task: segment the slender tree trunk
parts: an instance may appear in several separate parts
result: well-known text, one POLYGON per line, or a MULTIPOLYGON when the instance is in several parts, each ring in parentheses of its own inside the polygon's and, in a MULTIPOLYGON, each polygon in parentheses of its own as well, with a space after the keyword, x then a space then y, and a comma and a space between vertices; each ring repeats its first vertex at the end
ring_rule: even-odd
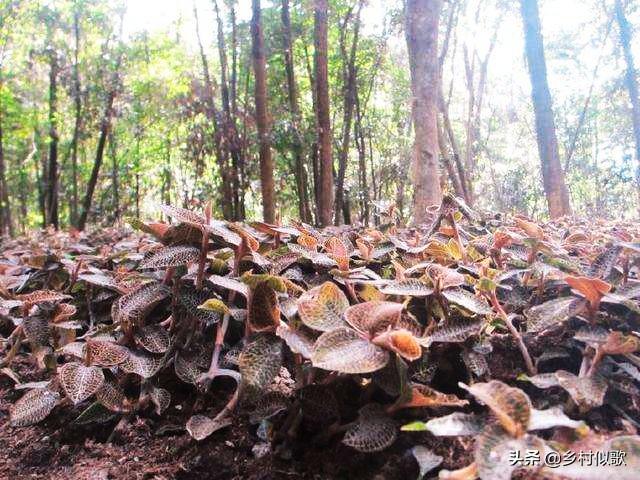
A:
POLYGON ((275 190, 273 174, 274 168, 270 145, 270 129, 267 105, 266 70, 266 63, 264 41, 262 29, 260 0, 252 0, 253 17, 251 23, 252 45, 252 54, 255 77, 255 93, 256 121, 259 138, 260 173, 262 194, 263 218, 266 223, 275 223, 275 190))
POLYGON ((80 30, 80 13, 77 8, 74 12, 74 21, 73 26, 75 43, 74 44, 73 86, 73 91, 75 115, 74 129, 71 143, 72 181, 72 196, 70 204, 70 224, 76 225, 78 214, 78 145, 81 129, 81 114, 82 110, 81 91, 79 68, 80 30))
POLYGON ((49 152, 47 174, 46 203, 47 215, 47 224, 53 225, 56 230, 59 228, 58 217, 58 145, 59 137, 57 129, 57 88, 58 66, 57 52, 52 47, 49 53, 50 58, 49 87, 49 152))
POLYGON ((78 222, 78 230, 85 230, 87 221, 91 208, 93 197, 103 160, 105 147, 112 125, 113 107, 115 99, 120 88, 120 69, 122 61, 123 50, 122 45, 123 19, 123 14, 121 14, 118 41, 118 51, 116 60, 108 82, 108 89, 105 101, 105 106, 102 120, 100 126, 100 133, 93 167, 83 202, 83 207, 78 222))
MULTIPOLYGON (((3 124, 2 105, 0 102, 0 235, 12 235, 13 233, 10 204, 8 193, 8 186, 6 178, 6 168, 3 143, 3 124)), ((2 89, 2 73, 0 69, 0 92, 2 89)))
POLYGON ((231 167, 232 195, 234 218, 238 220, 242 219, 240 206, 241 188, 238 171, 240 161, 240 148, 236 126, 235 119, 232 115, 231 100, 228 78, 228 66, 224 33, 222 20, 218 6, 217 0, 213 1, 217 24, 217 36, 220 65, 220 88, 224 115, 223 132, 226 139, 225 146, 229 151, 231 158, 231 167))
POLYGON ((298 208, 300 219, 305 222, 311 222, 311 213, 309 203, 307 184, 307 177, 304 165, 304 160, 303 145, 299 127, 301 119, 298 102, 298 98, 294 67, 293 54, 293 43, 290 19, 289 0, 282 0, 281 16, 283 28, 283 47, 288 90, 289 107, 291 112, 292 120, 293 149, 295 177, 298 196, 298 208))
POLYGON ((362 115, 358 85, 357 81, 355 82, 355 105, 356 113, 354 134, 354 138, 358 152, 359 177, 360 185, 361 215, 360 220, 365 226, 369 226, 370 212, 370 197, 367 176, 366 153, 366 145, 362 122, 362 115))
POLYGON ((524 26, 525 40, 525 50, 532 88, 532 99, 534 107, 537 139, 544 187, 550 216, 554 218, 571 214, 571 209, 569 195, 559 157, 559 153, 552 107, 552 100, 548 84, 542 33, 537 0, 521 0, 521 12, 524 26))
POLYGON ((414 201, 413 205, 414 223, 423 223, 427 221, 427 207, 433 204, 439 204, 442 196, 439 179, 437 123, 439 72, 439 66, 437 45, 438 41, 438 24, 442 4, 442 0, 407 0, 405 18, 406 24, 405 28, 411 74, 411 82, 413 98, 412 109, 415 136, 414 147, 414 201))
POLYGON ((328 61, 327 57, 328 41, 327 33, 328 29, 328 0, 314 0, 314 43, 315 49, 314 58, 316 101, 316 109, 319 153, 319 205, 318 209, 319 215, 319 221, 322 226, 327 226, 333 222, 334 186, 332 156, 332 146, 328 81, 328 61))
POLYGON ((343 119, 342 138, 338 161, 338 172, 336 185, 335 206, 336 211, 335 218, 335 222, 338 226, 341 222, 341 216, 343 208, 344 196, 344 184, 349 154, 351 135, 351 127, 355 103, 355 95, 356 67, 355 65, 360 25, 360 17, 363 4, 362 0, 360 0, 354 22, 353 38, 348 56, 345 41, 347 26, 348 21, 345 21, 341 34, 340 46, 343 58, 346 63, 343 68, 343 82, 344 86, 343 95, 344 99, 343 110, 343 119))
POLYGON ((623 51, 626 64, 625 80, 629 95, 631 106, 632 122, 635 141, 636 171, 636 179, 638 192, 640 196, 640 101, 638 91, 638 84, 636 76, 636 72, 631 47, 631 30, 624 11, 622 4, 620 0, 616 0, 615 5, 616 16, 619 26, 620 41, 623 51))
POLYGON ((82 209, 78 223, 78 229, 82 231, 85 229, 88 218, 91 208, 93 197, 99 176, 100 169, 103 161, 105 147, 111 124, 111 119, 113 107, 113 103, 115 98, 115 92, 113 89, 108 92, 103 117, 101 123, 99 138, 96 150, 95 158, 91 174, 83 202, 82 209))
POLYGON ((228 158, 226 151, 222 148, 221 141, 222 135, 217 121, 218 113, 215 104, 213 90, 213 84, 209 69, 208 62, 200 36, 198 12, 194 2, 194 13, 196 32, 202 64, 205 87, 205 109, 207 118, 211 122, 213 129, 213 135, 214 149, 221 178, 220 187, 220 203, 224 219, 229 220, 234 219, 233 205, 227 200, 232 198, 231 181, 229 177, 228 158))
POLYGON ((111 171, 112 183, 113 207, 114 221, 118 220, 120 216, 120 203, 119 180, 119 176, 117 154, 117 148, 115 135, 111 129, 108 136, 109 143, 109 148, 112 164, 112 173, 111 171))

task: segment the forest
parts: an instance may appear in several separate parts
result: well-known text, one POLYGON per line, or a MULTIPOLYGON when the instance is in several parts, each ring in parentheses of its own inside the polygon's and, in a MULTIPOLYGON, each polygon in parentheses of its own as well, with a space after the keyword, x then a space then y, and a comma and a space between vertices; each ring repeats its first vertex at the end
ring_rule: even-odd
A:
POLYGON ((640 99, 640 3, 636 0, 0 0, 0 474, 1 478, 104 479, 382 479, 431 478, 466 480, 640 478, 640 99))

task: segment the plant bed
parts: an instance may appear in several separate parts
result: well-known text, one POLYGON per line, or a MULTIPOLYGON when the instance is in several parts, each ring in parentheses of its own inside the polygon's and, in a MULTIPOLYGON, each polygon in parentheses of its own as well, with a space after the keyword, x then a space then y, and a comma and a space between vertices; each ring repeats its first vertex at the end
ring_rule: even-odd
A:
POLYGON ((0 473, 5 478, 409 478, 422 475, 446 478, 599 478, 605 475, 631 479, 640 476, 639 396, 640 336, 639 225, 565 220, 541 225, 517 216, 488 216, 471 211, 454 197, 447 197, 424 228, 398 228, 391 209, 376 228, 341 227, 322 230, 297 222, 284 226, 222 222, 201 213, 170 206, 160 208, 172 223, 130 222, 141 233, 105 230, 88 235, 52 232, 4 243, 0 267, 2 293, 0 330, 4 338, 0 387, 0 473), (587 465, 588 453, 601 456, 587 465), (565 464, 550 464, 558 455, 565 464))

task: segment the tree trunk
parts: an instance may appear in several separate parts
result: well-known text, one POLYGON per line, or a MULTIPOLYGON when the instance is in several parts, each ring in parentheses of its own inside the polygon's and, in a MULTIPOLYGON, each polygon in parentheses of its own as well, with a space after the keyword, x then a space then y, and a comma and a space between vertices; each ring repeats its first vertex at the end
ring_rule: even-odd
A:
POLYGON ((298 102, 297 85, 296 87, 293 54, 293 44, 290 19, 289 4, 289 0, 282 0, 281 16, 283 28, 283 47, 288 90, 289 107, 291 112, 292 120, 293 150, 296 186, 298 195, 298 208, 300 219, 304 222, 311 223, 311 213, 309 203, 307 184, 307 177, 304 165, 303 142, 300 134, 299 125, 301 120, 298 102))
POLYGON ((333 214, 334 192, 332 154, 331 150, 332 146, 330 118, 330 107, 328 85, 328 65, 327 60, 328 39, 327 35, 328 25, 328 0, 314 0, 314 44, 315 48, 314 59, 316 102, 316 108, 319 154, 319 204, 318 208, 319 216, 319 222, 323 227, 332 224, 333 214))
POLYGON ((194 15, 197 39, 202 62, 203 74, 205 85, 205 113, 213 128, 213 135, 214 149, 221 178, 220 187, 220 201, 222 212, 224 219, 229 220, 234 219, 233 205, 227 200, 232 198, 231 183, 229 176, 228 157, 221 144, 221 132, 217 121, 218 115, 213 95, 213 83, 211 78, 207 59, 201 39, 199 27, 199 21, 197 9, 194 4, 194 15))
POLYGON ((58 144, 59 138, 57 128, 57 87, 58 65, 57 53, 54 48, 51 48, 49 54, 50 59, 49 86, 49 150, 46 192, 46 218, 47 224, 53 225, 56 230, 59 228, 58 217, 58 144))
POLYGON ((347 63, 343 67, 343 83, 344 87, 343 94, 344 99, 343 110, 343 122, 341 147, 338 160, 338 172, 336 185, 335 208, 336 212, 335 217, 335 223, 339 226, 343 209, 344 195, 344 183, 348 159, 351 136, 351 126, 355 102, 355 92, 356 70, 355 61, 359 36, 360 22, 360 15, 363 4, 362 0, 358 1, 358 9, 354 21, 354 26, 353 37, 348 57, 345 42, 348 16, 341 31, 340 41, 340 45, 343 61, 347 63))
POLYGON ((74 48, 73 83, 73 96, 75 112, 75 118, 73 134, 71 145, 72 179, 72 196, 70 204, 70 224, 76 225, 78 214, 78 145, 81 129, 81 113, 82 109, 81 94, 81 89, 79 71, 80 30, 80 12, 76 9, 74 12, 74 22, 73 26, 75 43, 74 48))
POLYGON ((255 78, 255 95, 256 121, 259 138, 259 157, 263 212, 263 220, 268 223, 275 223, 275 190, 273 174, 274 168, 270 145, 270 130, 267 106, 266 71, 266 63, 263 34, 262 29, 260 0, 252 0, 253 17, 251 23, 252 47, 252 53, 255 78))
POLYGON ((437 47, 439 18, 442 5, 442 0, 407 0, 405 18, 406 24, 405 28, 411 74, 412 100, 412 111, 415 137, 414 144, 415 155, 413 168, 414 182, 414 200, 413 205, 414 223, 423 223, 427 221, 427 207, 434 204, 439 204, 442 196, 439 180, 437 123, 439 72, 438 52, 437 47))
POLYGON ((113 89, 108 92, 106 102, 103 118, 101 122, 100 133, 94 163, 84 199, 82 209, 77 226, 80 231, 85 229, 89 213, 91 208, 93 196, 97 183, 101 166, 103 161, 105 147, 110 128, 113 105, 115 97, 115 92, 113 89))
POLYGON ((120 203, 119 180, 119 176, 117 154, 117 148, 115 136, 112 129, 108 136, 109 144, 109 151, 112 163, 112 170, 111 174, 112 180, 113 209, 114 222, 118 220, 120 216, 120 203))
POLYGON ((625 79, 631 103, 632 122, 635 141, 635 154, 637 163, 636 170, 636 180, 638 192, 640 196, 640 101, 638 91, 638 85, 636 77, 636 72, 631 47, 631 30, 623 9, 622 4, 620 0, 616 0, 615 5, 616 16, 619 26, 619 30, 620 40, 627 66, 625 75, 625 79))
MULTIPOLYGON (((8 193, 8 185, 6 179, 6 169, 3 144, 3 132, 2 123, 3 119, 2 112, 2 106, 0 103, 0 235, 13 235, 11 216, 10 203, 8 193)), ((0 73, 0 92, 2 89, 2 83, 1 70, 0 73)))
POLYGON ((525 50, 532 88, 532 98, 535 116, 537 140, 544 186, 550 217, 555 218, 571 214, 570 200, 560 160, 552 107, 552 101, 548 84, 543 42, 537 0, 521 0, 521 12, 524 26, 525 40, 525 50))
POLYGON ((244 196, 240 185, 238 169, 241 161, 240 156, 240 147, 235 120, 232 114, 231 101, 228 78, 228 66, 223 26, 222 20, 218 6, 217 0, 213 1, 217 24, 217 36, 220 65, 220 71, 221 79, 220 86, 224 116, 223 132, 226 139, 225 146, 229 151, 231 158, 231 167, 232 195, 234 219, 238 220, 242 219, 240 202, 240 198, 244 196))
POLYGON ((359 90, 356 80, 355 85, 355 103, 356 113, 354 134, 356 146, 358 151, 359 179, 360 187, 361 215, 360 220, 365 226, 369 227, 370 211, 370 198, 367 177, 366 152, 366 146, 364 133, 362 123, 362 113, 360 103, 359 90))

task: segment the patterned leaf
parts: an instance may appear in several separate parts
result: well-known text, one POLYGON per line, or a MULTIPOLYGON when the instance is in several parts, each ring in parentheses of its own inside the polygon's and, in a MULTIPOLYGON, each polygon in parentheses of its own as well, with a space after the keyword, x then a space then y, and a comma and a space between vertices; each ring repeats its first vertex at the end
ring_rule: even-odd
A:
POLYGON ((243 384, 256 389, 261 390, 267 387, 273 380, 279 372, 282 362, 282 341, 274 335, 265 333, 255 335, 246 345, 239 356, 239 368, 242 378, 243 384))
POLYGON ((23 331, 27 340, 37 345, 47 345, 49 340, 50 332, 49 323, 47 319, 40 316, 31 315, 31 316, 26 317, 22 323, 23 331))
POLYGON ((435 342, 448 343, 460 343, 475 335, 479 334, 480 330, 484 326, 484 321, 466 321, 438 328, 429 336, 420 338, 419 340, 422 345, 426 347, 435 342))
POLYGON ((228 426, 232 423, 231 419, 227 417, 217 420, 201 415, 194 415, 187 421, 186 428, 188 432, 195 440, 200 441, 206 438, 216 431, 228 426))
POLYGON ((86 366, 76 362, 71 362, 63 365, 59 370, 59 377, 61 385, 67 396, 75 405, 88 398, 100 389, 105 380, 104 374, 100 368, 93 366, 86 366))
POLYGON ((293 353, 300 354, 305 358, 310 359, 312 355, 314 341, 310 339, 301 331, 292 329, 282 321, 276 330, 276 335, 284 340, 288 347, 293 353))
POLYGON ((216 275, 212 275, 207 279, 215 285, 223 288, 229 290, 237 292, 244 296, 245 298, 249 296, 249 289, 248 285, 244 283, 232 278, 216 275))
MULTIPOLYGON (((185 287, 180 290, 179 301, 189 315, 199 320, 208 325, 214 324, 220 321, 221 317, 221 313, 210 310, 200 308, 202 304, 209 300, 209 298, 212 294, 204 290, 198 291, 197 290, 185 287)), ((246 288, 247 287, 239 283, 242 287, 246 288)))
POLYGON ((500 381, 493 380, 487 383, 476 383, 470 386, 460 383, 459 385, 473 395, 480 401, 488 406, 494 414, 504 429, 511 435, 515 437, 520 437, 527 431, 531 414, 532 407, 529 397, 521 390, 515 387, 511 387, 500 381))
POLYGON ((461 357, 465 365, 471 373, 478 377, 482 376, 489 371, 489 367, 485 355, 476 352, 472 350, 464 349, 461 354, 461 357))
POLYGON ((416 279, 407 279, 407 280, 391 282, 381 287, 380 291, 385 294, 390 295, 408 296, 417 297, 425 297, 433 293, 433 288, 420 280, 416 279))
POLYGON ((623 248, 621 245, 613 245, 598 255, 594 261, 587 270, 586 272, 588 276, 603 279, 605 279, 609 277, 623 248))
POLYGON ((436 263, 431 263, 426 266, 425 271, 426 274, 432 282, 434 286, 436 286, 438 290, 461 286, 465 283, 465 279, 464 275, 451 268, 448 268, 436 263))
POLYGON ((47 417, 56 405, 59 398, 59 394, 45 388, 38 388, 29 391, 22 396, 15 404, 10 407, 10 425, 16 427, 22 427, 35 424, 47 417))
POLYGON ((140 269, 149 269, 175 267, 188 264, 197 260, 200 254, 200 250, 194 247, 177 245, 175 246, 164 247, 158 250, 140 264, 140 269))
POLYGON ((144 378, 149 378, 156 374, 162 366, 163 362, 163 357, 159 355, 155 355, 142 351, 130 351, 127 359, 121 364, 119 366, 122 370, 128 373, 134 373, 144 378))
POLYGON ((251 292, 249 306, 249 323, 253 331, 259 332, 275 330, 280 321, 280 309, 276 292, 268 282, 264 281, 257 284, 251 292))
POLYGON ((389 353, 383 349, 362 338, 358 333, 348 327, 340 327, 334 330, 323 333, 316 341, 311 359, 314 367, 345 373, 368 373, 378 370, 386 365, 389 359, 389 353))
POLYGON ((169 391, 163 388, 151 387, 150 393, 149 393, 151 401, 152 401, 155 407, 155 411, 157 415, 161 415, 169 406, 171 402, 171 395, 169 391))
POLYGON ((350 306, 344 313, 345 319, 350 325, 358 331, 366 334, 373 335, 390 327, 395 327, 399 320, 404 307, 401 303, 381 301, 370 301, 350 306))
POLYGON ((177 376, 185 383, 196 384, 202 372, 198 366, 196 358, 192 355, 187 355, 177 354, 174 360, 174 369, 177 376))
POLYGON ((118 365, 124 362, 128 357, 129 353, 127 348, 108 341, 96 340, 91 339, 86 343, 85 350, 85 355, 88 355, 91 365, 103 367, 110 367, 118 365))
POLYGON ((119 384, 112 380, 105 380, 100 389, 96 393, 96 400, 108 409, 115 412, 125 412, 130 410, 128 403, 123 390, 119 384))
POLYGON ((313 288, 303 294, 298 301, 298 314, 305 325, 315 330, 324 331, 329 331, 344 325, 342 317, 345 310, 349 307, 349 303, 344 293, 333 282, 326 282, 321 285, 313 288))
POLYGON ((166 329, 161 326, 156 324, 148 325, 141 328, 136 331, 134 337, 137 343, 143 347, 146 350, 152 353, 164 353, 169 349, 171 342, 170 336, 166 329))
POLYGON ((484 300, 461 288, 453 288, 442 291, 442 294, 449 302, 461 307, 473 313, 483 315, 489 314, 493 312, 491 308, 484 300))
POLYGON ((586 305, 585 300, 573 297, 564 297, 555 299, 536 306, 529 309, 524 312, 527 319, 527 330, 531 332, 539 332, 560 324, 572 317, 581 313, 584 309, 586 305))
POLYGON ((158 208, 166 215, 180 222, 188 223, 198 227, 204 226, 206 223, 206 219, 202 216, 196 213, 186 209, 169 205, 162 205, 158 208))
POLYGON ((383 450, 391 445, 397 437, 398 430, 394 421, 390 418, 381 414, 367 414, 363 415, 361 414, 358 420, 345 434, 343 439, 343 443, 361 452, 371 453, 383 450))
POLYGON ((113 304, 112 315, 114 321, 124 322, 139 323, 156 305, 167 297, 170 292, 167 286, 157 282, 151 282, 143 285, 137 289, 121 297, 113 304))
POLYGON ((34 305, 47 302, 57 302, 73 298, 66 294, 59 292, 51 290, 40 290, 29 293, 17 296, 17 300, 22 301, 23 304, 34 305))
POLYGON ((281 412, 285 411, 289 406, 289 401, 286 396, 279 392, 269 392, 259 399, 256 404, 250 415, 250 423, 255 425, 260 423, 265 420, 273 417, 281 412))
POLYGON ((603 405, 605 395, 607 390, 607 383, 605 379, 598 375, 594 375, 583 377, 579 377, 569 372, 561 370, 554 372, 559 385, 568 392, 573 400, 583 412, 603 405))

